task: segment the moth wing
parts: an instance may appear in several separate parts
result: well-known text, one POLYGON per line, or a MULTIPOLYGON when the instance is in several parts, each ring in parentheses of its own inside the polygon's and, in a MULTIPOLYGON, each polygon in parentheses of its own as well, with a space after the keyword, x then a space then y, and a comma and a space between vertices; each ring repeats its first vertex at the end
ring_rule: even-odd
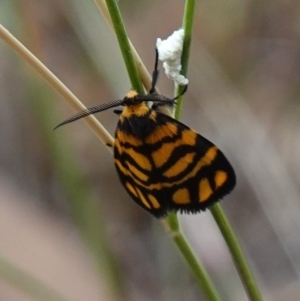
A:
POLYGON ((209 206, 218 201, 231 192, 236 183, 236 179, 234 171, 231 165, 224 155, 214 144, 185 125, 163 114, 158 114, 160 125, 152 134, 147 137, 148 147, 149 152, 148 156, 152 158, 155 166, 152 171, 151 175, 152 183, 149 188, 156 197, 164 203, 167 211, 181 211, 189 213, 194 213, 205 209, 209 206))
POLYGON ((161 217, 166 215, 168 211, 178 211, 190 213, 195 213, 205 209, 229 193, 235 185, 235 174, 230 164, 221 151, 212 143, 185 125, 157 111, 157 127, 142 140, 117 130, 115 146, 115 165, 121 181, 127 191, 136 203, 156 217, 161 217))
POLYGON ((153 179, 153 167, 151 155, 151 147, 149 148, 143 141, 136 137, 125 132, 117 128, 114 151, 114 158, 115 166, 121 182, 129 194, 136 203, 155 217, 160 217, 166 214, 168 208, 164 198, 161 197, 161 191, 158 196, 156 190, 156 196, 152 192, 150 186, 153 179))

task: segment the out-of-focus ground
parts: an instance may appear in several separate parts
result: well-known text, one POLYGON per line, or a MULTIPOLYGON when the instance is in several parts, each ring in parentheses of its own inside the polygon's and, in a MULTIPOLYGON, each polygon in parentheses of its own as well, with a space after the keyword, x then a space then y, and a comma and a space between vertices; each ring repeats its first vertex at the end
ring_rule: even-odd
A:
MULTIPOLYGON (((204 0, 197 3, 189 69, 190 88, 186 94, 181 120, 218 145, 230 160, 236 171, 238 183, 236 188, 222 203, 247 256, 265 299, 274 301, 299 299, 300 295, 300 142, 299 138, 300 122, 300 2, 291 0, 269 2, 204 0)), ((126 293, 123 300, 200 300, 202 296, 176 250, 158 222, 139 209, 128 197, 118 181, 110 154, 81 121, 52 132, 53 127, 74 113, 4 42, 0 43, 0 256, 15 264, 71 300, 116 300, 107 283, 108 274, 97 265, 74 220, 71 192, 62 183, 61 161, 57 159, 57 149, 66 152, 63 162, 70 162, 68 170, 77 173, 79 167, 89 185, 107 236, 107 241, 121 271, 126 293)), ((5 26, 48 66, 85 104, 90 106, 123 97, 131 87, 114 36, 103 20, 92 1, 27 0, 23 1, 1 0, 0 22, 5 26)), ((183 228, 196 252, 202 260, 224 300, 247 300, 225 244, 209 212, 197 215, 181 217, 183 228)), ((184 1, 123 1, 119 3, 130 38, 149 70, 153 69, 155 41, 157 37, 165 38, 174 30, 180 27, 184 1)), ((34 300, 0 278, 0 300, 34 300)), ((118 118, 110 110, 97 116, 113 135, 118 118)), ((163 94, 172 97, 172 84, 161 72, 158 87, 163 94)))
MULTIPOLYGON (((107 296, 105 285, 99 281, 87 248, 83 244, 74 228, 61 220, 59 220, 32 204, 32 196, 17 190, 14 184, 6 178, 1 176, 0 228, 1 256, 12 262, 21 269, 26 271, 30 271, 32 276, 42 280, 50 287, 55 288, 71 300, 105 300, 107 296)), ((3 281, 0 281, 1 300, 19 300, 26 301, 31 299, 3 281)))

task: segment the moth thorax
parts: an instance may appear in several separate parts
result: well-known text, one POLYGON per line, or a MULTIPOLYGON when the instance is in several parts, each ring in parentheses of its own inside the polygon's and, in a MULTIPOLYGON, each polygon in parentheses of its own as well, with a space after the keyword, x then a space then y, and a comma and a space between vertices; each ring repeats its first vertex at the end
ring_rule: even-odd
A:
POLYGON ((141 117, 146 115, 149 114, 149 110, 150 110, 146 104, 142 102, 143 103, 139 103, 130 105, 126 105, 122 113, 122 117, 127 118, 129 118, 133 116, 137 116, 137 117, 141 116, 141 117))

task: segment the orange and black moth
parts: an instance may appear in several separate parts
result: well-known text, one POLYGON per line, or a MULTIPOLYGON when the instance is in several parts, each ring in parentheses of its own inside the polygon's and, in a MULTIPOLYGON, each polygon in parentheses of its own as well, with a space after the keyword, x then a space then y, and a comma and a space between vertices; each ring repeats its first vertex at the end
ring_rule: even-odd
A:
MULTIPOLYGON (((133 200, 144 209, 157 218, 164 217, 169 212, 197 213, 204 210, 231 192, 237 182, 233 168, 224 155, 215 145, 189 127, 159 111, 159 106, 175 104, 177 97, 170 99, 155 92, 155 86, 158 75, 156 58, 155 69, 153 73, 152 87, 148 95, 141 95, 132 90, 123 99, 93 107, 81 112, 61 123, 57 127, 101 111, 121 105, 125 107, 122 111, 115 110, 119 117, 115 135, 114 152, 114 162, 120 181, 133 200), (150 101, 154 105, 151 107, 147 106, 150 101)), ((187 86, 181 94, 186 91, 187 86)))

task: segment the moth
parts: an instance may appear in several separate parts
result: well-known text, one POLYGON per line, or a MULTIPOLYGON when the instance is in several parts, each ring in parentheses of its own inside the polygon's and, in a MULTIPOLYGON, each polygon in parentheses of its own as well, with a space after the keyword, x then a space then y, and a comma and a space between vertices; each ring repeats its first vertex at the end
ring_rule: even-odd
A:
POLYGON ((121 182, 127 192, 136 203, 156 218, 165 217, 170 212, 197 213, 204 210, 221 199, 232 191, 236 183, 235 173, 231 165, 222 152, 211 142, 184 124, 158 111, 160 106, 172 105, 176 104, 176 99, 186 92, 187 85, 179 96, 171 99, 157 93, 155 88, 158 77, 158 55, 156 54, 155 66, 152 78, 152 85, 148 95, 141 95, 132 89, 123 99, 98 105, 87 109, 60 123, 56 128, 95 113, 119 106, 124 106, 123 110, 114 110, 120 116, 115 133, 114 154, 114 163, 121 182), (148 104, 152 102, 152 108, 148 104))

